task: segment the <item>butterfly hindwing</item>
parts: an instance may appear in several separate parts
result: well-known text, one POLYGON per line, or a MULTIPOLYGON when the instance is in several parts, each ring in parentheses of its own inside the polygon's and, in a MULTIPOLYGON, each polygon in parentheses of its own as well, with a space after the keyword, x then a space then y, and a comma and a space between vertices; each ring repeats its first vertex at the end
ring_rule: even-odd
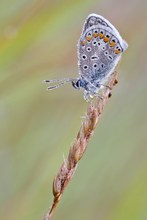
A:
POLYGON ((105 77, 108 73, 113 67, 116 61, 117 61, 117 63, 120 58, 122 53, 125 49, 124 47, 123 49, 123 40, 117 31, 112 24, 101 16, 95 15, 96 14, 91 14, 86 20, 81 37, 80 38, 78 46, 78 51, 79 65, 80 75, 84 78, 88 80, 93 80, 93 79, 98 81, 105 77))

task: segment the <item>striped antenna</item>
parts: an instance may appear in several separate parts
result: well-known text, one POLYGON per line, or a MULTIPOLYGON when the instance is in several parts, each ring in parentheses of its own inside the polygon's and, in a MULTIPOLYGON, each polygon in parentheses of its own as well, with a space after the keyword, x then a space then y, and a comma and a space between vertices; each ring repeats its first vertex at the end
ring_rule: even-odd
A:
POLYGON ((77 79, 69 78, 62 78, 64 79, 59 79, 47 80, 43 80, 43 83, 51 84, 54 83, 59 83, 52 86, 50 86, 46 89, 48 90, 52 90, 60 87, 65 85, 67 83, 71 83, 75 81, 77 79))

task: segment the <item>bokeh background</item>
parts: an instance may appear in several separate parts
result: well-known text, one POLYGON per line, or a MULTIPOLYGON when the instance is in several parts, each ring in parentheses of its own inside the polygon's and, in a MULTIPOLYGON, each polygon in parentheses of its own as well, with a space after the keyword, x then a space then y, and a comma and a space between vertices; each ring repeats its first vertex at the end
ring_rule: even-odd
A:
POLYGON ((103 113, 99 124, 84 156, 72 181, 67 188, 57 209, 53 216, 53 220, 65 219, 78 220, 147 220, 147 214, 147 104, 146 100, 147 90, 147 0, 109 0, 60 0, 31 0, 0 0, 0 7, 0 209, 0 220, 37 220, 42 219, 52 202, 52 182, 63 160, 63 155, 67 156, 69 148, 77 133, 88 104, 83 99, 82 94, 68 85, 55 91, 47 92, 46 86, 40 82, 44 79, 78 76, 77 57, 77 41, 81 33, 83 23, 87 15, 93 12, 104 16, 114 24, 130 46, 124 55, 120 66, 119 77, 119 84, 114 88, 112 97, 107 104, 103 113))

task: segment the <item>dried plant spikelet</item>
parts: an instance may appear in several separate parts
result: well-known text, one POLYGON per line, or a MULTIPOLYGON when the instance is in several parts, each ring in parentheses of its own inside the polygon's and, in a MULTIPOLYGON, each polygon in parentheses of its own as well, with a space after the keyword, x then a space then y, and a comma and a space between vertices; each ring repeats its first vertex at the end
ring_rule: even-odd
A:
POLYGON ((87 140, 85 139, 83 139, 80 145, 80 148, 78 156, 78 160, 80 160, 82 157, 86 149, 87 145, 87 140))
POLYGON ((68 157, 68 161, 67 166, 69 170, 73 168, 74 168, 75 164, 75 162, 73 160, 73 146, 71 146, 70 149, 68 157))
POLYGON ((80 144, 80 139, 78 139, 76 145, 75 143, 73 148, 74 150, 74 160, 76 164, 79 160, 79 156, 80 144))
POLYGON ((57 175, 54 179, 53 184, 53 194, 55 197, 59 195, 61 191, 61 183, 58 178, 57 175))

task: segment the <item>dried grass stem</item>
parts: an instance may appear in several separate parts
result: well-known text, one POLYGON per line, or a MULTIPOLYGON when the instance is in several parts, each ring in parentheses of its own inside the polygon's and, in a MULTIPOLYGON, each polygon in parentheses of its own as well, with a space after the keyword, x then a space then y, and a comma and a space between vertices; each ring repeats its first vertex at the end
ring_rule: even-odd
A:
POLYGON ((72 178, 76 170, 79 161, 82 157, 87 147, 88 142, 91 136, 92 136, 96 126, 100 118, 100 116, 102 112, 106 102, 111 95, 110 91, 117 82, 117 71, 115 70, 113 74, 107 83, 108 87, 105 88, 101 93, 102 100, 101 98, 99 98, 91 101, 88 105, 87 112, 84 120, 78 133, 74 143, 71 147, 69 151, 69 154, 67 159, 65 159, 58 173, 54 179, 53 184, 53 190, 54 200, 51 208, 48 212, 44 219, 45 220, 50 220, 54 210, 59 202, 64 190, 69 182, 72 178))

